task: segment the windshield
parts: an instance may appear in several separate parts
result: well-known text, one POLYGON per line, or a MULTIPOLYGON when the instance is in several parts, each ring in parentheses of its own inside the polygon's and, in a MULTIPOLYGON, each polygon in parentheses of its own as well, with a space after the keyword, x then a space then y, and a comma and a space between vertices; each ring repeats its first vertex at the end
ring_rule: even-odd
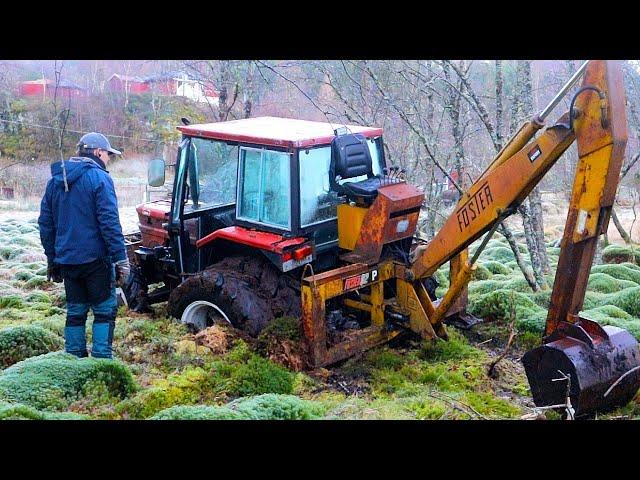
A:
POLYGON ((193 137, 191 140, 188 182, 190 189, 188 207, 194 209, 201 209, 210 208, 222 205, 235 203, 238 153, 238 146, 228 144, 224 142, 193 137))

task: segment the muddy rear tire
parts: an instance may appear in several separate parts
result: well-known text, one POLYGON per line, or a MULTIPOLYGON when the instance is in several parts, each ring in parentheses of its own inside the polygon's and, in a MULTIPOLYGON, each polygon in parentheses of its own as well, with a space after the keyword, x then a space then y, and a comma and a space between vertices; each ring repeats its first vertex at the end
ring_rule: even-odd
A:
MULTIPOLYGON (((175 318, 181 319, 186 308, 191 306, 190 312, 208 308, 219 317, 226 317, 233 326, 255 337, 275 318, 286 315, 300 316, 300 297, 295 287, 295 281, 279 272, 265 259, 250 257, 229 257, 205 270, 201 274, 189 278, 172 291, 168 303, 168 313, 175 318)), ((192 323, 191 328, 195 330, 200 329, 205 321, 208 327, 214 320, 198 314, 196 322, 192 323)))

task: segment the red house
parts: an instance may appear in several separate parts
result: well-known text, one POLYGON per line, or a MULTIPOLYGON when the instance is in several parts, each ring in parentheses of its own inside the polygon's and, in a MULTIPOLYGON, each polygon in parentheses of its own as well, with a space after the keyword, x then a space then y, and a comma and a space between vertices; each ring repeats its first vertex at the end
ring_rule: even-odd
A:
POLYGON ((19 95, 25 97, 30 97, 51 98, 54 96, 61 98, 67 98, 86 97, 86 90, 78 85, 66 80, 60 80, 57 85, 55 81, 44 78, 38 80, 21 82, 19 86, 19 95))
POLYGON ((138 94, 148 92, 150 89, 150 85, 142 78, 134 76, 129 76, 117 74, 113 74, 106 82, 107 90, 115 92, 124 92, 126 91, 132 94, 138 94))

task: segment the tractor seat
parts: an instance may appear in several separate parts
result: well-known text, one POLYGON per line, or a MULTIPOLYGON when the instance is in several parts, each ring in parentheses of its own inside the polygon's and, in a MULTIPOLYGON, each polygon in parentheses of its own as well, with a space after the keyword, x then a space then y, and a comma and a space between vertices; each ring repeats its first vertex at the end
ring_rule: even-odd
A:
POLYGON ((368 203, 377 197, 377 191, 381 184, 381 179, 373 174, 372 165, 372 160, 366 138, 360 134, 345 134, 336 136, 333 140, 331 146, 331 158, 329 179, 332 190, 336 191, 339 195, 345 195, 350 200, 358 203, 358 200, 363 200, 368 203), (355 182, 338 183, 338 179, 343 180, 363 176, 367 175, 367 179, 355 182))
POLYGON ((382 185, 382 177, 375 176, 358 182, 344 182, 341 186, 343 190, 349 199, 354 200, 349 197, 360 197, 375 198, 379 189, 382 185))

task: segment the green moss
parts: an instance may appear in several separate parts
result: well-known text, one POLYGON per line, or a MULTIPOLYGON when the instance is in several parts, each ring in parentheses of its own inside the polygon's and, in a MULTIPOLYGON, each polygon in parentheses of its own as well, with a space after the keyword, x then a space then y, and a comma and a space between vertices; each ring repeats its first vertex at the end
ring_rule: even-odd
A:
POLYGON ((609 245, 603 249, 602 254, 603 261, 606 263, 616 263, 629 262, 637 264, 640 264, 640 246, 631 246, 609 245))
POLYGON ((478 350, 470 345, 465 337, 455 330, 449 330, 449 339, 446 341, 438 339, 434 341, 427 340, 422 342, 418 355, 422 359, 428 361, 443 361, 470 358, 477 358, 479 354, 478 350))
POLYGON ((288 340, 295 341, 299 341, 302 337, 302 327, 299 319, 292 317, 281 317, 273 320, 262 330, 258 338, 256 347, 259 352, 265 353, 270 350, 270 345, 274 342, 280 342, 288 340))
POLYGON ((485 280, 490 279, 493 275, 491 271, 482 264, 478 263, 471 277, 475 280, 485 280))
POLYGON ((356 397, 349 397, 337 405, 333 406, 324 418, 330 419, 367 420, 408 419, 416 419, 416 414, 411 411, 406 401, 394 399, 368 399, 356 397))
POLYGON ((243 398, 235 400, 227 405, 229 409, 234 410, 249 419, 258 420, 307 420, 319 418, 324 414, 324 408, 318 403, 301 399, 293 395, 265 394, 248 398, 243 398))
POLYGON ((0 309, 9 308, 23 308, 24 304, 21 296, 15 295, 8 295, 0 297, 0 309))
POLYGON ((26 282, 24 286, 27 289, 33 289, 39 287, 43 285, 47 282, 47 280, 45 276, 37 275, 35 275, 26 282))
POLYGON ((605 299, 601 301, 601 305, 613 305, 623 310, 629 314, 636 317, 640 317, 640 286, 632 288, 628 288, 619 292, 610 295, 605 299))
POLYGON ((468 287, 470 296, 475 296, 487 294, 496 290, 502 289, 506 282, 500 279, 496 279, 494 278, 487 280, 471 282, 468 287))
POLYGON ((477 412, 490 418, 518 418, 521 414, 521 410, 515 406, 502 399, 497 398, 489 393, 479 392, 466 392, 463 397, 463 403, 470 406, 477 412))
POLYGON ((127 367, 118 361, 103 359, 86 358, 80 359, 63 352, 54 352, 24 360, 11 366, 0 373, 0 398, 10 402, 23 403, 36 409, 53 410, 62 410, 82 396, 83 387, 91 380, 103 382, 116 397, 124 398, 134 391, 135 385, 130 372, 127 367))
POLYGON ((18 271, 15 275, 15 278, 22 281, 27 281, 33 278, 34 274, 31 270, 27 269, 26 269, 18 271))
POLYGON ((629 280, 622 280, 605 273, 592 273, 589 278, 588 289, 594 291, 604 293, 612 293, 617 292, 626 288, 637 287, 638 284, 629 280))
POLYGON ((86 418, 84 415, 68 412, 59 413, 55 412, 46 412, 40 411, 26 405, 17 403, 9 403, 0 401, 0 420, 81 420, 86 418))
POLYGON ((253 420, 307 420, 319 418, 323 415, 325 409, 322 405, 316 402, 304 400, 292 395, 265 394, 258 396, 238 399, 222 407, 201 405, 191 406, 175 406, 161 411, 150 419, 157 420, 178 419, 199 420, 234 420, 238 419, 253 420))
POLYGON ((632 317, 629 313, 614 305, 604 305, 587 311, 581 312, 585 314, 590 313, 600 314, 607 317, 621 319, 631 319, 632 317))
POLYGON ((231 375, 230 394, 235 395, 244 396, 265 393, 291 393, 293 389, 293 375, 282 367, 257 356, 253 356, 246 364, 241 365, 234 370, 231 375))
POLYGON ((640 271, 633 268, 627 263, 623 264, 612 264, 596 265, 592 267, 591 274, 598 273, 605 273, 619 280, 630 280, 640 285, 640 271))
POLYGON ((486 248, 481 254, 479 258, 502 263, 504 263, 516 260, 511 249, 504 246, 498 246, 491 248, 486 248))
POLYGON ((512 270, 502 263, 497 261, 490 260, 482 263, 491 273, 495 274, 510 275, 512 272, 512 270))
POLYGON ((203 368, 187 368, 182 373, 170 375, 165 379, 160 379, 155 382, 152 387, 140 391, 134 396, 118 404, 115 411, 126 418, 140 419, 147 418, 171 406, 197 403, 211 387, 211 378, 203 368))
POLYGON ((24 298, 27 302, 51 304, 51 297, 46 292, 40 291, 33 291, 24 298))
POLYGON ((416 418, 422 420, 437 420, 443 418, 448 410, 450 410, 445 402, 440 400, 434 399, 428 397, 426 398, 421 398, 411 401, 407 406, 411 411, 415 413, 416 418))
POLYGON ((517 317, 527 313, 538 311, 540 308, 527 296, 522 293, 511 290, 504 289, 500 289, 486 294, 477 296, 471 303, 470 312, 475 315, 483 318, 487 317, 497 319, 502 319, 509 318, 513 309, 517 317))
POLYGON ((393 370, 399 368, 406 363, 406 358, 391 349, 387 347, 382 347, 377 349, 371 350, 366 354, 365 361, 368 362, 371 367, 376 368, 387 368, 393 370))
POLYGON ((200 405, 189 406, 177 405, 160 411, 149 419, 154 420, 238 420, 247 419, 240 413, 232 410, 226 407, 220 407, 200 405))
POLYGON ((48 330, 42 328, 38 326, 28 325, 20 325, 0 330, 0 368, 5 368, 27 358, 63 349, 64 345, 63 339, 48 330))

